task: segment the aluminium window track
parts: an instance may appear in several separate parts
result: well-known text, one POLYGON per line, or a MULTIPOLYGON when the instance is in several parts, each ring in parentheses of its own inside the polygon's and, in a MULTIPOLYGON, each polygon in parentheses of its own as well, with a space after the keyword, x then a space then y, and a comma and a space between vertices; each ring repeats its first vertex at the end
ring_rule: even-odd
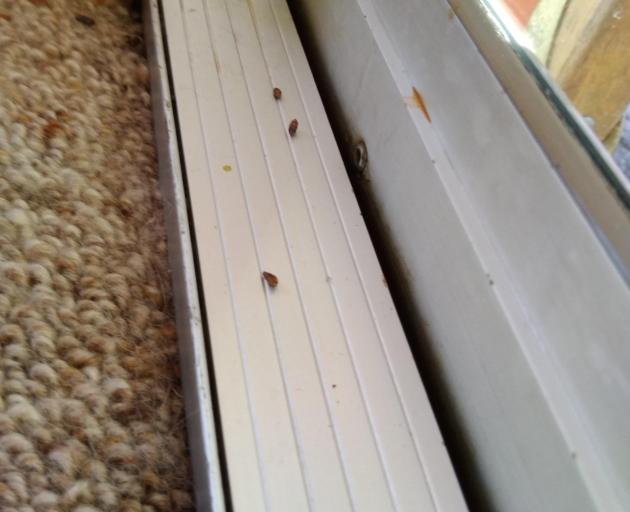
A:
POLYGON ((467 509, 345 170, 314 81, 285 0, 150 0, 145 6, 159 162, 167 218, 190 445, 199 510, 276 511, 455 511, 467 509))

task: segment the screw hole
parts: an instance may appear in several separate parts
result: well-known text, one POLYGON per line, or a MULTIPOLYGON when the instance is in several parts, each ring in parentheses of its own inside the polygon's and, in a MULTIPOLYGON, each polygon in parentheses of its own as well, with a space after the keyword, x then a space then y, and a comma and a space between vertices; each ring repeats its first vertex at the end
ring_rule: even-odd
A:
POLYGON ((361 140, 354 144, 353 153, 353 163, 356 170, 361 173, 365 171, 368 161, 367 148, 365 142, 361 140))

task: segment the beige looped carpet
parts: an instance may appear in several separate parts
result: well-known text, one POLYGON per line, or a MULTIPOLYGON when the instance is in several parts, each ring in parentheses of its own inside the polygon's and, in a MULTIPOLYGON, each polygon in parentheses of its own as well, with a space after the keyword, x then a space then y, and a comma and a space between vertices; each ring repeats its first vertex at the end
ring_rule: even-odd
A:
POLYGON ((0 0, 0 511, 54 511, 90 512, 95 510, 136 512, 189 510, 192 506, 175 333, 172 319, 166 251, 154 159, 148 79, 139 17, 127 1, 0 0))

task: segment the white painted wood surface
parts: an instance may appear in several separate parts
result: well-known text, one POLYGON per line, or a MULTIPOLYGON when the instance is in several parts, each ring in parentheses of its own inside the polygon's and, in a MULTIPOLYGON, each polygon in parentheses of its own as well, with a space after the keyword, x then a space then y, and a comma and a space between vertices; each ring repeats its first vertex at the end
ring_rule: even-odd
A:
MULTIPOLYGON (((473 459, 469 461, 492 509, 515 511, 621 511, 630 509, 630 439, 630 381, 627 370, 630 366, 630 294, 627 285, 572 196, 445 0, 406 1, 366 0, 295 0, 296 9, 302 9, 339 109, 339 115, 352 135, 366 140, 370 158, 368 175, 375 200, 406 272, 405 279, 412 292, 416 312, 428 334, 430 346, 473 459), (423 95, 431 121, 410 101, 413 86, 423 95)), ((473 2, 452 2, 459 10, 473 2)))
POLYGON ((164 19, 209 330, 232 503, 236 511, 358 510, 363 511, 457 511, 466 509, 421 382, 372 247, 293 24, 284 0, 188 0, 163 2, 164 19), (280 284, 272 289, 260 278, 263 270, 277 275, 280 284), (294 138, 288 136, 287 127, 294 117, 301 123, 294 138), (274 86, 282 89, 282 99, 276 102, 271 93, 274 86))

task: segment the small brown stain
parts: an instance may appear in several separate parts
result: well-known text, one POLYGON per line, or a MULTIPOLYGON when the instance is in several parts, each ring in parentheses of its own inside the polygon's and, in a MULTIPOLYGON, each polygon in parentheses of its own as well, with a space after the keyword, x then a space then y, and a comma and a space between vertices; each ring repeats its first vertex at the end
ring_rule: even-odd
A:
POLYGON ((0 13, 0 19, 3 19, 7 21, 11 21, 12 20, 12 16, 10 14, 6 13, 0 13))
POLYGON ((62 126, 59 122, 55 121, 50 121, 42 128, 44 139, 48 140, 56 136, 58 132, 63 130, 62 126))
POLYGON ((232 166, 227 164, 222 166, 223 171, 228 172, 232 171, 232 166))
POLYGON ((279 281, 277 277, 273 274, 269 272, 263 271, 262 276, 266 282, 268 286, 272 288, 276 288, 278 285, 279 281))
POLYGON ((17 123, 27 124, 33 121, 32 117, 27 114, 19 114, 13 118, 17 123))
POLYGON ((451 21, 454 19, 455 15, 454 11, 453 10, 451 7, 449 7, 447 17, 448 15, 448 20, 451 21))
POLYGON ((433 123, 429 113, 425 102, 423 97, 419 91, 414 87, 412 87, 412 98, 414 106, 420 109, 429 123, 433 123))
POLYGON ((78 88, 75 86, 80 86, 82 85, 82 81, 77 77, 69 77, 67 80, 67 85, 72 88, 74 89, 78 88))
POLYGON ((276 87, 276 88, 273 89, 273 97, 277 100, 281 99, 282 95, 282 93, 281 89, 276 87))
POLYGON ((297 131, 299 123, 298 123, 297 119, 293 119, 290 123, 288 129, 288 131, 291 137, 294 137, 297 131))

